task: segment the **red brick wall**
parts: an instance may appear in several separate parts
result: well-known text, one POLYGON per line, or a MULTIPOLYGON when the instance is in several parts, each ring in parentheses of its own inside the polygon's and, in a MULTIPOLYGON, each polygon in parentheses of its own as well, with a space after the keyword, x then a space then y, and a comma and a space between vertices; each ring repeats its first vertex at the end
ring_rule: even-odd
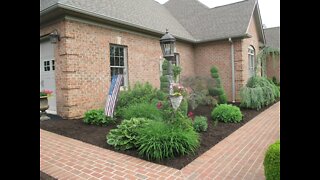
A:
MULTIPOLYGON (((247 81, 249 77, 249 67, 248 52, 248 48, 249 46, 253 46, 255 50, 255 54, 256 56, 259 52, 260 51, 259 46, 259 41, 257 28, 256 23, 254 18, 252 17, 250 21, 248 32, 252 37, 251 38, 243 39, 242 47, 243 65, 244 70, 243 73, 243 83, 244 85, 247 81)), ((259 65, 258 67, 258 75, 262 75, 259 72, 261 72, 261 66, 259 65)))
MULTIPOLYGON (((159 88, 160 84, 159 75, 159 68, 160 58, 162 54, 159 42, 160 37, 156 37, 123 31, 117 29, 104 27, 95 25, 91 25, 70 20, 67 20, 59 23, 63 24, 64 32, 59 31, 63 38, 57 45, 63 47, 56 51, 57 70, 56 71, 57 91, 61 96, 57 98, 58 114, 66 118, 78 118, 83 116, 84 112, 90 109, 103 108, 106 100, 106 96, 110 82, 110 43, 113 44, 123 45, 128 47, 128 70, 129 84, 133 85, 137 82, 149 82, 155 87, 159 88)), ((192 45, 185 43, 177 42, 177 50, 180 54, 180 61, 183 69, 182 76, 190 76, 194 75, 193 62, 193 54, 192 45)), ((58 25, 54 25, 51 27, 41 29, 40 34, 50 30, 58 25)))
MULTIPOLYGON (((195 66, 195 74, 204 77, 211 77, 210 72, 211 66, 215 66, 218 68, 222 84, 224 88, 229 101, 232 101, 232 76, 231 61, 230 57, 231 53, 231 43, 227 40, 221 41, 199 44, 195 46, 195 60, 194 58, 195 66)), ((238 40, 234 40, 235 63, 236 68, 237 66, 237 60, 240 61, 241 59, 241 42, 238 40)), ((236 77, 238 75, 237 70, 235 73, 236 77)))
POLYGON ((266 73, 268 78, 272 78, 274 75, 279 83, 280 81, 280 57, 275 56, 273 61, 272 55, 270 56, 268 56, 267 60, 266 64, 267 62, 266 73))

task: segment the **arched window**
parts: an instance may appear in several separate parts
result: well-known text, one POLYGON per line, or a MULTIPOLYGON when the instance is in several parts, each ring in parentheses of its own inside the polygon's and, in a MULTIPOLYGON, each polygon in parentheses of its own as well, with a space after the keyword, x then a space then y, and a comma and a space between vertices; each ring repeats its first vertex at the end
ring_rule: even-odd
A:
POLYGON ((249 73, 249 77, 252 77, 255 73, 255 50, 253 46, 249 46, 248 49, 248 61, 249 73))

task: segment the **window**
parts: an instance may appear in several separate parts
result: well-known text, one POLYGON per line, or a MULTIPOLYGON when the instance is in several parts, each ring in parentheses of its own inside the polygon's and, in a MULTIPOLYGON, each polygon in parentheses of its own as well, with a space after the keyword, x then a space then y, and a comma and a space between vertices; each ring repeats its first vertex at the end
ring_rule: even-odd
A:
POLYGON ((56 61, 52 60, 52 70, 55 70, 55 62, 56 61))
POLYGON ((255 51, 253 47, 254 46, 249 46, 248 51, 248 59, 249 73, 249 77, 252 77, 255 73, 255 51))
POLYGON ((113 75, 123 74, 124 76, 124 80, 121 85, 122 86, 123 86, 127 79, 125 71, 126 71, 126 48, 122 46, 112 45, 110 47, 110 64, 111 80, 113 75))
POLYGON ((50 61, 44 61, 44 71, 50 71, 50 61))

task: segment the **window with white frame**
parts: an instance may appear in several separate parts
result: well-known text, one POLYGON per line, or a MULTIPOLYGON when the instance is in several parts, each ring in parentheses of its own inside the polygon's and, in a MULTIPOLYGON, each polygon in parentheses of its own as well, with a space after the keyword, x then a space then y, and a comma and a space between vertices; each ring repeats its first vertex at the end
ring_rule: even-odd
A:
POLYGON ((254 46, 249 46, 248 49, 248 61, 249 73, 249 77, 252 77, 255 73, 255 51, 253 47, 254 46))
POLYGON ((126 61, 126 47, 122 46, 114 45, 110 45, 110 64, 111 80, 113 75, 123 74, 124 76, 124 80, 121 85, 122 86, 126 85, 127 80, 126 71, 127 62, 126 61))

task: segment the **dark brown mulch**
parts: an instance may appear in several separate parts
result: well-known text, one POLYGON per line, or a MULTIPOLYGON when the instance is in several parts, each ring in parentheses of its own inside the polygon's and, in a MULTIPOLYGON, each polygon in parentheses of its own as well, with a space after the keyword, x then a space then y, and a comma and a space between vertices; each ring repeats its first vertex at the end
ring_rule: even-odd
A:
POLYGON ((58 179, 54 178, 47 174, 41 171, 40 172, 40 180, 56 180, 58 179))
MULTIPOLYGON (((205 106, 200 106, 193 111, 195 115, 200 115, 208 117, 208 130, 201 133, 201 144, 197 151, 194 155, 189 155, 177 157, 175 159, 171 159, 165 160, 161 162, 154 162, 156 163, 171 167, 178 169, 181 169, 188 164, 222 140, 226 137, 249 121, 256 116, 269 107, 270 106, 260 109, 259 111, 248 109, 241 109, 244 116, 243 122, 239 123, 226 123, 220 122, 214 127, 211 115, 212 108, 205 106)), ((88 125, 82 122, 82 119, 74 120, 66 120, 61 118, 57 116, 50 115, 51 120, 44 121, 40 121, 40 128, 58 134, 68 137, 76 139, 97 146, 115 151, 114 148, 106 143, 106 136, 108 132, 112 129, 116 128, 116 125, 120 123, 119 121, 115 124, 105 127, 101 127, 92 125, 88 125)), ((117 151, 125 154, 132 156, 140 158, 136 150, 128 150, 126 151, 117 151)))

